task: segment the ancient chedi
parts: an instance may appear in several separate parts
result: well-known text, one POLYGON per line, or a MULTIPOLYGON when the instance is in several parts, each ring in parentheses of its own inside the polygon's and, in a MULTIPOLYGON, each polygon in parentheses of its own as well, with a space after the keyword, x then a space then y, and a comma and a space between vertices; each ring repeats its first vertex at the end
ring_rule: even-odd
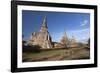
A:
POLYGON ((69 44, 69 40, 65 31, 64 34, 60 42, 64 47, 67 47, 69 44))
POLYGON ((41 49, 47 49, 60 48, 74 47, 77 45, 75 38, 69 39, 67 36, 66 32, 65 32, 60 41, 61 42, 56 42, 52 41, 52 39, 48 31, 47 20, 46 16, 43 18, 42 25, 39 32, 33 32, 30 39, 27 43, 27 45, 36 46, 36 45, 41 47, 41 49))
POLYGON ((42 25, 39 32, 33 32, 29 41, 28 42, 29 45, 34 45, 32 46, 37 45, 39 46, 43 49, 48 49, 53 47, 52 43, 52 39, 48 31, 47 20, 46 15, 43 20, 42 25))
POLYGON ((65 31, 64 34, 61 39, 60 42, 55 42, 54 44, 54 48, 67 48, 69 44, 69 40, 65 31))

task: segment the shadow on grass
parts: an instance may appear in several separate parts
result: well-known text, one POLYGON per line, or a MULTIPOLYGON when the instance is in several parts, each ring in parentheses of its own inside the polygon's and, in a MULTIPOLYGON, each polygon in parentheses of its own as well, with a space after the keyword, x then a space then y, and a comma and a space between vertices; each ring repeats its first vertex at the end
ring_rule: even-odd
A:
POLYGON ((41 51, 40 47, 41 49, 41 47, 37 45, 31 46, 27 45, 29 46, 23 46, 23 52, 36 52, 36 53, 41 51))

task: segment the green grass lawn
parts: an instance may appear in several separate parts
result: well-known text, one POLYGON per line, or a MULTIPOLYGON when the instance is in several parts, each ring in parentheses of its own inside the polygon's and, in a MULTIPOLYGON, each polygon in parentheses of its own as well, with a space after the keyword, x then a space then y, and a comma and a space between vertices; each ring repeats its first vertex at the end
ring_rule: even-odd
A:
POLYGON ((90 56, 89 51, 89 50, 82 48, 71 48, 67 49, 59 49, 51 50, 36 52, 37 53, 33 52, 23 52, 23 57, 22 55, 23 61, 24 62, 29 62, 42 61, 49 61, 62 60, 70 60, 83 59, 89 59, 90 56))

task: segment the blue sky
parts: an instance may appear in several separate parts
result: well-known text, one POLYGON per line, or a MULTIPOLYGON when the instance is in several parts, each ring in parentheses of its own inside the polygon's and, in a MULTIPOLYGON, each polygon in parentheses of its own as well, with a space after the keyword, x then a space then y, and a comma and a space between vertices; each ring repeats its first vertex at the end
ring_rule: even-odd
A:
POLYGON ((89 38, 90 34, 90 14, 88 13, 76 13, 72 12, 74 13, 68 12, 55 12, 39 11, 35 11, 23 10, 22 13, 22 34, 24 35, 24 39, 27 40, 30 38, 32 32, 37 32, 39 31, 42 24, 43 17, 46 16, 47 18, 47 20, 48 30, 54 42, 55 40, 56 42, 60 40, 62 37, 65 31, 70 39, 73 35, 77 40, 78 41, 85 41, 89 38))

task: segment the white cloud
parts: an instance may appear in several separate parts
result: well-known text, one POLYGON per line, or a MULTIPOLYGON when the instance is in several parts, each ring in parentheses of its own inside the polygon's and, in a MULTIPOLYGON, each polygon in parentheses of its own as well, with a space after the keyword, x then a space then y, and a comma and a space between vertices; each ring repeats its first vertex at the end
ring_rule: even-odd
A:
POLYGON ((84 20, 81 24, 80 26, 84 26, 87 25, 88 21, 89 20, 84 20))

